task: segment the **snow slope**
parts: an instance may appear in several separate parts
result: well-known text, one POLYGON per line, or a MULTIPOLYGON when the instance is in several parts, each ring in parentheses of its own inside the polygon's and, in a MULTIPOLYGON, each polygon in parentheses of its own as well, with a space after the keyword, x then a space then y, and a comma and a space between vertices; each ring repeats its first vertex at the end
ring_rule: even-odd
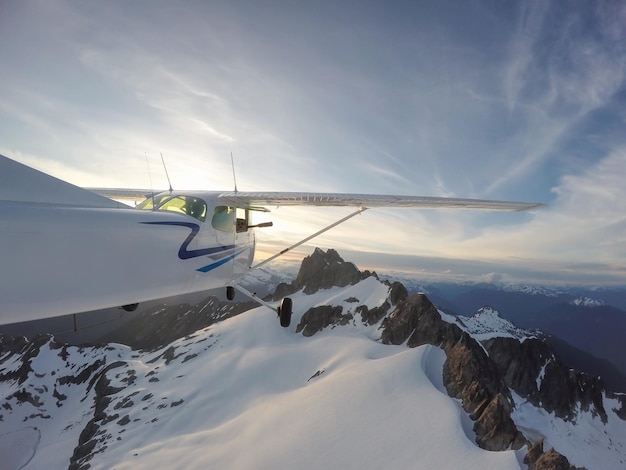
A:
MULTIPOLYGON (((571 464, 589 469, 626 469, 626 428, 624 420, 619 419, 614 413, 609 412, 607 422, 603 423, 600 417, 588 411, 579 409, 576 418, 573 422, 565 421, 542 409, 532 405, 516 394, 512 393, 515 405, 512 417, 517 426, 526 436, 535 439, 544 438, 544 448, 556 448, 561 453, 567 456, 571 464)), ((604 396, 604 406, 607 411, 621 407, 616 400, 604 396)))
MULTIPOLYGON (((97 359, 122 364, 106 373, 112 387, 120 387, 104 411, 109 417, 116 416, 100 428, 100 439, 90 464, 94 468, 340 468, 520 468, 514 451, 497 453, 480 450, 461 424, 467 419, 457 402, 446 395, 440 376, 445 353, 431 345, 413 349, 400 346, 386 346, 372 340, 377 328, 336 328, 308 338, 293 333, 302 313, 315 303, 378 306, 386 296, 388 288, 371 278, 346 289, 335 288, 310 296, 294 295, 296 308, 292 329, 280 329, 273 313, 261 307, 208 328, 151 354, 140 354, 118 344, 107 348, 67 348, 65 362, 47 343, 32 364, 33 372, 22 386, 2 384, 1 395, 6 398, 19 389, 30 390, 41 406, 9 400, 11 412, 3 409, 0 436, 28 428, 35 454, 24 468, 66 468, 81 433, 92 413, 94 390, 88 383, 54 388, 51 378, 78 373, 97 359), (61 402, 53 397, 54 392, 68 396, 61 402)), ((3 462, 18 462, 20 457, 11 458, 13 447, 3 446, 3 462)))
MULTIPOLYGON (((450 398, 442 385, 443 350, 428 345, 413 349, 379 344, 379 326, 364 326, 356 313, 353 325, 326 329, 310 338, 294 333, 302 314, 314 305, 343 305, 345 313, 363 303, 373 309, 387 298, 389 288, 371 277, 354 286, 324 290, 309 296, 294 294, 294 317, 290 329, 279 328, 275 313, 260 307, 207 328, 151 353, 139 353, 119 344, 102 347, 52 349, 53 343, 45 343, 31 362, 32 371, 24 383, 0 380, 0 469, 67 468, 77 443, 89 441, 91 433, 95 439, 89 468, 103 469, 178 468, 298 469, 341 468, 435 468, 518 469, 525 451, 488 452, 475 445, 471 422, 456 400, 450 398), (96 411, 105 415, 96 429, 88 424, 96 411), (95 404, 94 397, 108 387, 109 395, 95 404)), ((526 421, 539 436, 549 434, 542 426, 551 426, 521 405, 515 421, 526 421)), ((0 372, 4 376, 19 367, 18 358, 7 358, 0 372)), ((612 465, 620 459, 599 459, 600 468, 621 468, 612 465)), ((613 432, 626 431, 621 421, 613 432)))

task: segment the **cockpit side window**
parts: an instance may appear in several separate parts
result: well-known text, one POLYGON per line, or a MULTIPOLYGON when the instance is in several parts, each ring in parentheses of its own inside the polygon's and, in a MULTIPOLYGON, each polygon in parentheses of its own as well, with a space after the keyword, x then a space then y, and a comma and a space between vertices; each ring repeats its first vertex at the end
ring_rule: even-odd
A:
POLYGON ((206 220, 206 216, 207 208, 206 203, 202 200, 197 198, 191 197, 187 197, 185 204, 185 210, 187 214, 203 222, 206 220))
POLYGON ((233 232, 235 228, 235 217, 236 213, 234 208, 226 206, 216 206, 214 212, 212 220, 212 226, 217 230, 224 232, 233 232))

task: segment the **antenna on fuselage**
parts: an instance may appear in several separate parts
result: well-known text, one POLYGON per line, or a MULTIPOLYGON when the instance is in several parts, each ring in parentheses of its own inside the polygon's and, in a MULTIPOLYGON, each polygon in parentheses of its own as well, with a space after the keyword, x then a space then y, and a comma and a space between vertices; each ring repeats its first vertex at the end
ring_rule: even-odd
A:
POLYGON ((169 186, 169 190, 170 194, 174 191, 173 190, 168 173, 164 160, 162 153, 160 153, 161 158, 164 168, 165 172, 168 182, 169 186))
POLYGON ((231 153, 231 163, 233 175, 234 185, 234 190, 236 194, 237 192, 237 186, 235 170, 234 162, 234 158, 232 152, 231 153))

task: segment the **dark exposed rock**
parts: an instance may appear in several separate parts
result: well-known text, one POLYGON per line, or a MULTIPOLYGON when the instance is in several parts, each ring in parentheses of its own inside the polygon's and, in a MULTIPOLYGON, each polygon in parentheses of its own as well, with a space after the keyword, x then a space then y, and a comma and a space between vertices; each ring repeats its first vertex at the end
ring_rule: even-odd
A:
POLYGON ((496 337, 485 341, 484 345, 501 374, 507 386, 536 406, 540 406, 559 417, 568 420, 574 419, 578 404, 584 409, 596 413, 606 423, 607 417, 603 404, 602 394, 604 389, 601 379, 570 370, 559 359, 545 340, 531 338, 521 342, 513 338, 496 337), (538 376, 540 384, 538 389, 538 376))
POLYGON ((122 400, 118 402, 114 405, 114 409, 116 410, 122 408, 128 408, 134 406, 134 402, 133 401, 130 397, 127 397, 122 400))
POLYGON ((80 384, 85 382, 91 378, 96 371, 100 369, 105 365, 105 361, 100 359, 95 361, 91 364, 83 369, 80 374, 74 375, 70 375, 58 378, 58 382, 60 385, 73 384, 80 384))
POLYGON ((392 305, 396 305, 400 302, 405 300, 408 296, 408 292, 406 288, 402 283, 396 281, 391 284, 391 287, 389 297, 392 305))
POLYGON ((113 369, 121 367, 126 364, 122 361, 115 361, 104 368, 95 375, 90 382, 87 390, 93 389, 95 393, 94 402, 95 406, 93 418, 88 423, 82 431, 80 435, 78 444, 74 451, 70 461, 69 469, 76 469, 89 468, 88 462, 96 449, 97 443, 96 437, 100 429, 100 424, 105 424, 119 417, 118 415, 110 416, 106 415, 106 409, 109 405, 111 401, 110 396, 115 394, 124 389, 111 386, 110 381, 107 376, 107 372, 113 369))
POLYGON ((537 460, 532 468, 534 470, 569 470, 573 469, 569 462, 567 458, 553 449, 552 449, 547 452, 543 453, 537 460))
POLYGON ((89 464, 82 460, 85 459, 89 456, 94 449, 97 443, 95 439, 87 442, 75 448, 72 456, 70 460, 70 465, 68 466, 68 470, 82 470, 90 468, 89 464))
POLYGON ((327 289, 337 286, 342 287, 355 284, 361 280, 377 274, 367 271, 362 272, 352 263, 344 261, 341 257, 335 250, 331 249, 325 252, 319 248, 315 248, 314 252, 309 256, 303 259, 301 266, 295 280, 290 284, 283 283, 279 284, 270 299, 278 300, 302 289, 305 294, 311 294, 316 292, 321 289, 327 289))
MULTIPOLYGON (((326 289, 336 286, 341 287, 356 283, 371 276, 378 278, 375 272, 366 271, 360 272, 353 263, 345 262, 335 250, 329 249, 326 253, 317 247, 312 254, 303 260, 297 276, 293 283, 289 284, 281 283, 269 299, 277 300, 302 289, 305 294, 310 294, 322 289, 326 289)), ((354 320, 354 315, 350 312, 342 313, 341 307, 332 307, 324 306, 311 309, 305 313, 295 332, 302 332, 306 336, 311 336, 322 329, 331 325, 344 325, 354 320)), ((405 287, 399 282, 390 283, 384 282, 390 289, 389 298, 391 305, 387 300, 380 306, 370 309, 365 305, 356 306, 355 313, 359 315, 363 323, 367 325, 373 325, 377 323, 388 313, 392 306, 406 298, 408 294, 405 287)), ((350 303, 358 303, 359 299, 352 297, 344 300, 350 303)))
POLYGON ((302 332, 303 335, 308 337, 311 336, 322 329, 330 325, 340 324, 338 325, 346 324, 353 319, 352 314, 341 315, 343 310, 341 306, 320 306, 309 309, 302 317, 300 322, 296 328, 296 333, 302 332))
POLYGON ((176 348, 173 346, 169 346, 164 352, 159 355, 148 361, 146 362, 150 363, 154 363, 161 359, 161 358, 165 360, 165 365, 169 365, 171 361, 177 358, 182 355, 182 353, 177 355, 176 352, 176 348))
POLYGON ((620 403, 620 408, 613 408, 613 410, 621 419, 626 420, 626 394, 616 394, 611 392, 606 394, 609 397, 615 399, 620 403))
POLYGON ((526 454, 523 459, 523 463, 529 466, 529 469, 532 469, 535 463, 540 456, 543 452, 543 439, 541 439, 530 445, 526 454))
POLYGON ((450 396, 461 399, 463 407, 474 421, 477 443, 482 447, 489 450, 503 450, 511 447, 519 449, 525 442, 510 417, 511 404, 508 390, 504 385, 497 369, 480 345, 457 326, 443 321, 437 310, 424 294, 416 294, 399 303, 393 313, 383 321, 383 331, 381 335, 381 341, 386 344, 400 344, 407 342, 408 347, 415 347, 425 344, 431 344, 442 348, 447 353, 443 368, 443 382, 450 396))
POLYGON ((308 382, 315 378, 316 378, 322 375, 325 371, 325 369, 319 369, 321 370, 317 370, 314 375, 313 375, 306 381, 308 382))
POLYGON ((552 449, 546 452, 543 451, 543 438, 532 445, 529 449, 523 461, 528 467, 529 470, 577 470, 577 468, 571 465, 566 457, 552 449))
POLYGON ((106 366, 102 371, 101 371, 92 378, 88 387, 87 391, 91 390, 95 385, 96 398, 101 397, 105 397, 117 393, 124 388, 118 387, 114 387, 110 385, 110 382, 106 376, 106 373, 111 370, 117 368, 122 367, 127 364, 122 361, 116 361, 106 366))
POLYGON ((503 385, 499 373, 487 356, 477 343, 467 335, 463 335, 459 341, 450 347, 444 348, 447 357, 443 367, 443 382, 450 395, 462 399, 464 408, 473 420, 478 420, 488 406, 498 394, 509 399, 508 389, 503 385))
POLYGON ((134 384, 137 378, 136 371, 132 369, 126 371, 126 376, 120 380, 123 383, 130 385, 134 384))
POLYGON ((31 359, 37 356, 43 346, 52 340, 52 336, 40 334, 36 336, 29 342, 23 337, 15 337, 4 335, 0 336, 0 350, 5 358, 11 357, 15 354, 21 355, 20 361, 21 365, 15 370, 0 374, 0 381, 9 380, 15 380, 20 384, 24 383, 27 379, 29 375, 33 371, 31 367, 31 359))
MULTIPOLYGON (((0 334, 0 356, 4 357, 5 359, 11 355, 16 354, 20 354, 28 348, 30 344, 26 337, 22 336, 13 336, 4 334, 0 334)), ((0 363, 1 365, 4 361, 3 359, 0 363)))
POLYGON ((67 396, 57 391, 56 386, 55 387, 53 391, 53 397, 57 399, 57 406, 60 407, 62 402, 67 399, 67 396))
POLYGON ((190 354, 186 355, 182 361, 182 363, 184 363, 198 356, 197 355, 196 353, 192 353, 194 354, 190 354))
POLYGON ((125 415, 124 417, 117 421, 117 424, 121 426, 124 426, 130 422, 130 418, 129 415, 125 415))
POLYGON ((391 307, 389 303, 386 300, 381 306, 370 309, 365 305, 361 305, 355 309, 356 313, 360 314, 363 323, 369 325, 373 325, 379 322, 389 311, 391 307))
POLYGON ((383 329, 380 340, 385 344, 402 344, 406 342, 409 347, 415 347, 425 344, 431 344, 442 347, 456 343, 462 335, 461 329, 442 321, 436 309, 424 294, 415 294, 400 302, 390 316, 384 319, 382 325, 383 329))
POLYGON ((511 405, 509 399, 499 392, 487 405, 484 409, 482 413, 475 422, 474 429, 479 446, 485 449, 493 451, 505 450, 509 448, 518 449, 527 444, 523 436, 518 430, 510 416, 511 414, 511 405))
POLYGON ((34 395, 25 389, 21 389, 10 395, 6 398, 9 399, 15 398, 18 403, 29 403, 35 407, 40 407, 44 404, 37 395, 34 395))
POLYGON ((326 252, 318 248, 316 248, 313 254, 303 259, 300 269, 294 283, 298 288, 304 288, 304 294, 311 294, 316 292, 321 289, 327 289, 336 286, 342 287, 356 283, 361 280, 362 274, 353 263, 345 262, 334 249, 330 249, 326 252))
POLYGON ((425 344, 430 344, 441 347, 447 354, 443 369, 443 379, 444 385, 451 396, 461 399, 463 407, 474 421, 474 426, 477 442, 481 447, 490 450, 503 450, 509 448, 519 448, 524 445, 525 440, 514 424, 510 416, 511 404, 508 390, 504 385, 496 368, 479 344, 465 333, 457 326, 443 321, 436 309, 424 294, 409 296, 405 301, 399 303, 393 313, 383 321, 382 342, 388 344, 400 344, 407 342, 408 347, 415 347, 425 344))

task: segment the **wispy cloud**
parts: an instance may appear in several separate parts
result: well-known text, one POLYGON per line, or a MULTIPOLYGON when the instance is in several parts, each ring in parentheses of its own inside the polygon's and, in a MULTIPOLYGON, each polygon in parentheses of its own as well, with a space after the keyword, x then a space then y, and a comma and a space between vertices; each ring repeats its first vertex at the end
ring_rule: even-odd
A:
POLYGON ((560 184, 553 189, 557 197, 550 208, 535 213, 530 221, 521 226, 485 229, 479 238, 462 243, 461 250, 485 257, 504 258, 512 256, 521 256, 534 261, 541 259, 567 264, 574 261, 578 263, 588 262, 601 263, 607 266, 626 266, 626 235, 623 229, 626 223, 626 192, 621 177, 626 173, 626 148, 610 155, 580 174, 562 176, 560 184))
POLYGON ((503 88, 509 112, 523 115, 521 131, 523 138, 519 149, 509 149, 516 157, 486 191, 490 193, 512 182, 520 180, 538 167, 544 160, 557 158, 563 145, 574 133, 578 133, 595 111, 612 106, 613 97, 623 87, 626 69, 626 56, 624 52, 624 35, 616 33, 614 16, 605 11, 606 2, 599 2, 582 9, 571 9, 559 3, 527 2, 522 5, 517 27, 510 41, 510 52, 504 75, 503 88))

